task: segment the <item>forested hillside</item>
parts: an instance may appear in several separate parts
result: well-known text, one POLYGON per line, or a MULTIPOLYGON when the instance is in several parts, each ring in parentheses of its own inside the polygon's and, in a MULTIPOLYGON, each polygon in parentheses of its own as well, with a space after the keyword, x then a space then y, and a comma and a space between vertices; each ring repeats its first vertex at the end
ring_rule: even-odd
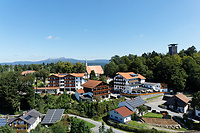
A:
POLYGON ((186 50, 181 50, 179 53, 172 56, 169 54, 163 54, 157 53, 154 51, 151 53, 145 53, 140 56, 129 54, 128 56, 126 55, 121 57, 117 55, 111 57, 110 63, 105 65, 104 70, 106 75, 113 77, 114 77, 116 72, 120 71, 121 72, 125 72, 132 71, 132 72, 141 74, 147 78, 146 81, 150 81, 157 82, 166 83, 170 86, 168 87, 174 89, 174 91, 190 91, 197 92, 200 88, 200 54, 199 50, 198 53, 196 49, 194 46, 190 47, 186 50))

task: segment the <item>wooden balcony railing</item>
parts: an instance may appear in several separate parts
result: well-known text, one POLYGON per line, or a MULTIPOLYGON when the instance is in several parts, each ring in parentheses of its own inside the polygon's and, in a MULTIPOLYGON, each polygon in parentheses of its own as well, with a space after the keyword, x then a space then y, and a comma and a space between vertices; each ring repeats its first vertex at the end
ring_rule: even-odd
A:
POLYGON ((108 91, 112 89, 110 88, 106 89, 98 90, 96 90, 93 91, 93 93, 97 92, 108 91))

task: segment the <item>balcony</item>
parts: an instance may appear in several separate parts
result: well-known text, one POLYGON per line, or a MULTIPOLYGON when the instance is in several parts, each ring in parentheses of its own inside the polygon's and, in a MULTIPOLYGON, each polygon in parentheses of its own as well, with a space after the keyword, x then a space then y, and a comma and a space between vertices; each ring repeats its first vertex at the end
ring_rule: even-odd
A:
POLYGON ((99 92, 108 91, 112 89, 110 88, 107 89, 97 90, 92 91, 95 93, 95 92, 99 92))
POLYGON ((93 97, 96 96, 108 95, 112 93, 110 92, 106 93, 105 93, 94 95, 93 96, 93 97))

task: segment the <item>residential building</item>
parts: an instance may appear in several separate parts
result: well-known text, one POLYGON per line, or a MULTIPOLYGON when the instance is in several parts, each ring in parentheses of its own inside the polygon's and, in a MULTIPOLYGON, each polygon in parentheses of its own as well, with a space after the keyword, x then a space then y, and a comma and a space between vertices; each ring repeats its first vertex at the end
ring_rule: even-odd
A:
POLYGON ((45 93, 45 91, 51 94, 59 94, 60 92, 60 88, 58 87, 45 87, 47 88, 43 87, 38 88, 34 87, 35 94, 36 93, 45 93))
POLYGON ((101 77, 99 76, 104 74, 104 72, 101 66, 99 65, 91 66, 87 66, 87 62, 86 64, 86 77, 89 78, 90 78, 91 71, 93 70, 95 73, 96 77, 101 77))
POLYGON ((8 123, 13 129, 15 131, 18 133, 19 132, 30 132, 31 129, 35 129, 35 128, 39 123, 40 121, 41 123, 41 118, 42 114, 34 109, 31 110, 27 112, 25 112, 22 114, 13 119, 9 120, 8 119, 8 123))
POLYGON ((127 87, 127 86, 132 85, 136 88, 138 88, 141 83, 144 83, 146 78, 139 74, 136 74, 132 72, 118 72, 114 78, 114 90, 118 90, 119 92, 126 93, 131 93, 130 89, 128 88, 127 87))
POLYGON ((125 106, 122 107, 118 108, 109 112, 109 116, 110 118, 118 121, 122 123, 126 123, 130 121, 131 121, 131 114, 135 113, 129 109, 125 106))
POLYGON ((140 97, 136 97, 136 98, 129 100, 124 101, 119 103, 119 107, 121 107, 125 106, 131 110, 132 111, 137 113, 137 107, 138 107, 145 104, 147 102, 145 101, 140 97))
POLYGON ((93 101, 93 100, 97 100, 94 98, 98 97, 102 100, 104 100, 105 98, 105 100, 110 98, 110 94, 111 94, 110 90, 111 90, 110 86, 108 84, 101 81, 94 80, 90 80, 88 81, 82 85, 83 89, 77 90, 75 93, 75 95, 78 100, 83 99, 81 100, 85 100, 89 98, 93 101))
POLYGON ((139 74, 136 74, 132 72, 118 72, 114 78, 114 89, 115 91, 119 91, 120 93, 131 94, 140 94, 144 93, 159 92, 167 92, 168 90, 168 86, 167 84, 159 83, 145 82, 145 77, 139 74))
POLYGON ((138 113, 137 107, 138 107, 145 104, 147 102, 145 101, 141 98, 140 97, 136 97, 136 98, 129 100, 124 101, 119 103, 119 108, 115 109, 116 110, 109 111, 109 116, 110 118, 118 121, 122 123, 126 123, 130 121, 131 119, 131 114, 135 113, 133 112, 138 113))
POLYGON ((153 90, 155 92, 168 92, 168 84, 160 83, 144 82, 142 85, 144 88, 149 88, 153 90))
POLYGON ((179 93, 175 95, 170 98, 169 98, 165 104, 167 105, 167 107, 173 110, 175 110, 182 113, 186 113, 186 110, 187 112, 189 106, 188 105, 188 104, 190 100, 190 99, 181 93, 179 93))
POLYGON ((69 91, 74 91, 74 92, 79 89, 81 89, 84 87, 80 86, 85 83, 87 80, 85 78, 85 73, 71 73, 63 74, 57 73, 59 74, 54 74, 50 76, 49 75, 48 82, 49 80, 48 87, 59 87, 59 92, 62 93, 66 90, 69 91))
POLYGON ((32 74, 36 72, 37 71, 31 70, 25 70, 27 71, 23 71, 21 74, 21 75, 26 76, 28 74, 32 74))
POLYGON ((61 120, 63 114, 65 109, 49 109, 46 114, 44 118, 41 123, 43 125, 46 127, 54 124, 61 120))

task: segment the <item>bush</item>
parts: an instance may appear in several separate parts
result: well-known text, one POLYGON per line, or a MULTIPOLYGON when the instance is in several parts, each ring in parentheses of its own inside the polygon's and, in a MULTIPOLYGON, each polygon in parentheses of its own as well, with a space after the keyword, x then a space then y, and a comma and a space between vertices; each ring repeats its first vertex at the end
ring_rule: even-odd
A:
POLYGON ((131 132, 144 133, 165 133, 162 131, 158 131, 158 130, 153 128, 151 129, 146 129, 138 128, 124 124, 120 123, 116 123, 112 121, 108 120, 107 119, 107 124, 116 128, 122 129, 123 130, 131 132))
POLYGON ((131 119, 135 121, 137 118, 137 116, 135 112, 131 115, 131 119))

